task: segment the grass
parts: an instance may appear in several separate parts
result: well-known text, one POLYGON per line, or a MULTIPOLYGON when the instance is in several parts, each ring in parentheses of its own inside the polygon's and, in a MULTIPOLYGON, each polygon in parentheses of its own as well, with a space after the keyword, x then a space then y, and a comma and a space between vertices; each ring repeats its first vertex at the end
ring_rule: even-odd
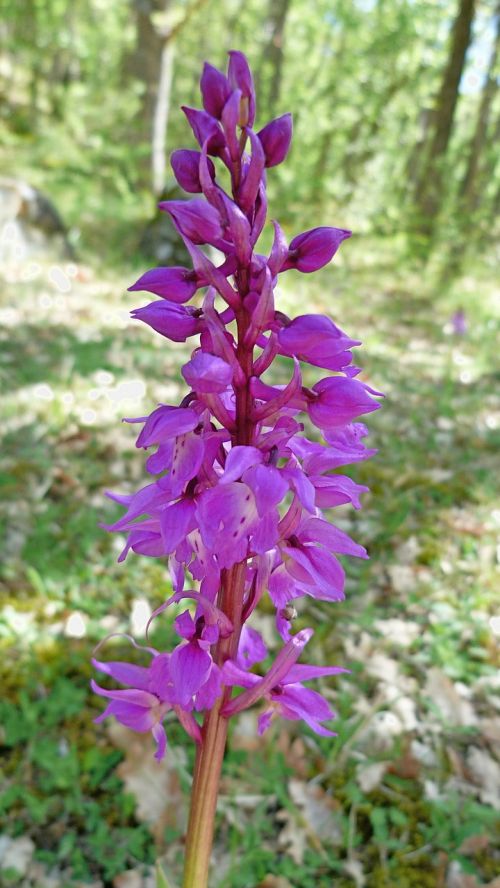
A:
MULTIPOLYGON (((487 724, 496 720, 492 680, 498 661, 491 619, 496 605, 495 530, 499 520, 495 470, 500 425, 494 391, 497 343, 493 275, 486 262, 442 291, 428 274, 403 262, 399 244, 362 240, 345 245, 340 261, 315 278, 284 276, 280 309, 293 313, 324 308, 346 331, 363 339, 363 378, 386 393, 384 408, 368 422, 377 457, 348 471, 356 480, 372 487, 361 514, 338 509, 339 524, 370 548, 371 562, 348 563, 348 597, 341 605, 305 602, 296 625, 315 625, 312 660, 348 663, 353 675, 324 687, 338 711, 338 740, 331 742, 283 725, 261 741, 236 725, 227 757, 216 845, 219 888, 255 888, 268 874, 280 875, 297 888, 352 888, 356 865, 364 872, 366 888, 436 886, 453 859, 484 883, 497 875, 500 857, 497 816, 468 760, 472 748, 499 756, 487 724), (445 696, 432 697, 427 682, 434 669, 456 684, 452 700, 468 704, 473 715, 465 725, 446 715, 445 696), (450 317, 460 305, 466 310, 468 332, 460 339, 451 332, 450 317), (401 716, 400 699, 416 717, 391 736, 387 727, 401 716), (359 772, 374 764, 382 767, 380 780, 368 789, 359 772), (377 657, 398 676, 392 684, 373 669, 377 657), (402 623, 412 636, 401 644, 402 623)), ((28 835, 35 841, 37 859, 58 872, 63 886, 98 878, 108 887, 117 874, 163 855, 175 879, 182 861, 182 827, 168 824, 160 833, 137 819, 136 802, 115 770, 129 758, 92 719, 101 708, 88 689, 91 648, 110 630, 127 629, 131 605, 139 596, 156 607, 169 591, 166 570, 153 560, 129 557, 125 565, 116 565, 117 542, 97 526, 118 512, 103 496, 104 489, 132 491, 146 478, 141 457, 133 448, 134 430, 120 423, 120 417, 147 413, 158 400, 174 401, 181 390, 179 368, 187 349, 166 344, 125 318, 135 301, 122 291, 139 269, 131 267, 99 278, 91 265, 75 268, 55 263, 71 284, 65 293, 52 283, 54 263, 42 262, 30 280, 26 263, 5 267, 0 362, 3 425, 0 461, 1 529, 7 543, 1 571, 0 638, 4 694, 0 703, 2 766, 1 830, 12 836, 28 835), (68 618, 77 611, 83 620, 85 637, 68 637, 68 618)), ((173 724, 168 733, 173 747, 186 748, 185 759, 177 766, 181 797, 186 800, 192 751, 173 724)), ((5 885, 22 883, 14 872, 3 873, 5 885)), ((166 617, 157 632, 166 639, 172 630, 166 617)), ((271 609, 264 605, 263 623, 272 623, 271 609)))

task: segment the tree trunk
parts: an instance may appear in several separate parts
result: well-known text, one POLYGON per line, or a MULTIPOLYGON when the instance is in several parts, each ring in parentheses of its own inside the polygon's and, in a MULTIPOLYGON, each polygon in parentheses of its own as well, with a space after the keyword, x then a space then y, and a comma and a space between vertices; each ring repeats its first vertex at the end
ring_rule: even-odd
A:
POLYGON ((173 25, 167 24, 167 14, 170 10, 172 0, 135 0, 137 38, 135 51, 128 60, 126 67, 129 74, 142 80, 144 84, 142 107, 138 119, 138 135, 141 142, 147 142, 150 146, 149 176, 152 189, 155 195, 161 194, 165 187, 167 126, 170 101, 176 38, 179 33, 189 22, 193 15, 201 9, 208 0, 194 0, 186 5, 183 16, 173 25))
POLYGON ((492 106, 498 87, 495 74, 500 45, 500 5, 497 11, 497 23, 495 43, 493 47, 489 66, 481 97, 475 129, 470 144, 465 173, 460 188, 460 194, 463 205, 466 210, 474 209, 478 204, 479 190, 477 186, 477 179, 481 156, 486 142, 492 106))
POLYGON ((166 175, 166 156, 167 132, 175 51, 175 40, 168 39, 164 42, 160 62, 160 73, 157 91, 156 102, 153 113, 152 134, 151 169, 153 191, 156 197, 164 191, 166 175))
POLYGON ((275 114, 281 90, 284 56, 284 34, 287 15, 289 11, 291 0, 270 0, 268 19, 270 34, 269 42, 264 51, 264 58, 270 67, 270 78, 267 93, 266 111, 272 116, 275 114))
MULTIPOLYGON (((155 14, 166 12, 170 4, 170 0, 134 0, 134 7, 136 26, 136 38, 135 49, 127 61, 127 73, 142 82, 143 89, 141 106, 135 120, 135 137, 138 143, 152 145, 155 119, 162 68, 162 63, 164 40, 155 26, 153 19, 155 14)), ((152 164, 146 155, 142 171, 142 177, 144 184, 149 180, 152 164)))
POLYGON ((453 26, 450 39, 448 59, 444 69, 441 85, 433 110, 433 123, 426 149, 424 163, 416 184, 415 195, 415 205, 417 213, 415 229, 429 242, 434 229, 435 221, 442 203, 444 183, 442 166, 451 136, 460 82, 464 67, 467 50, 470 42, 475 0, 459 0, 457 13, 453 26))

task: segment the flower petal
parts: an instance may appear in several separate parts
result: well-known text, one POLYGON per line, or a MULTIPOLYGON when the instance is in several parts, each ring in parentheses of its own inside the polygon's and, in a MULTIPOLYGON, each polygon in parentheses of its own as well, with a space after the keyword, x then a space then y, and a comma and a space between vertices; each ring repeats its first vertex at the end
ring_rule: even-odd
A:
POLYGON ((318 518, 310 518, 301 526, 299 536, 302 542, 313 542, 323 546, 332 552, 349 555, 366 559, 368 555, 365 548, 354 542, 347 534, 331 524, 318 518))
POLYGON ((184 303, 190 300, 200 285, 196 282, 196 274, 190 269, 183 267, 157 267, 143 274, 135 284, 128 288, 129 291, 145 291, 150 292, 177 303, 184 303))
POLYGON ((159 722, 153 726, 152 730, 152 734, 157 744, 157 749, 154 756, 159 762, 164 758, 166 750, 167 739, 165 731, 162 724, 159 722))
POLYGON ((260 633, 248 625, 244 624, 239 641, 236 663, 243 669, 248 669, 265 658, 268 652, 260 633))
POLYGON ((102 688, 91 678, 91 688, 96 694, 129 704, 136 707, 140 707, 147 709, 157 705, 158 701, 155 695, 143 690, 134 689, 118 690, 110 690, 102 688))
POLYGON ((205 682, 207 680, 212 663, 212 657, 205 651, 201 650, 196 642, 179 645, 170 655, 170 670, 177 700, 183 706, 187 705, 205 682))
POLYGON ((243 479, 245 483, 250 487, 254 494, 259 515, 263 516, 280 503, 288 491, 288 485, 277 468, 271 466, 259 465, 255 465, 245 471, 243 479))
POLYGON ((106 708, 101 715, 94 720, 97 724, 102 722, 107 717, 112 716, 116 718, 120 723, 129 728, 138 732, 144 733, 152 729, 155 722, 155 718, 151 710, 122 701, 113 700, 106 708))
POLYGON ((233 375, 233 370, 231 366, 221 358, 203 351, 198 351, 187 364, 183 366, 181 371, 184 378, 187 383, 194 391, 202 393, 217 393, 224 392, 232 381, 233 375))
POLYGON ((225 464, 224 471, 219 483, 226 484, 240 479, 244 471, 258 463, 262 462, 263 456, 262 452, 254 446, 237 445, 232 447, 227 456, 225 464))
POLYGON ((154 444, 162 444, 168 440, 193 430, 199 424, 199 416, 190 408, 174 407, 162 405, 153 411, 147 419, 143 428, 136 442, 136 448, 146 448, 154 444))
POLYGON ((125 662, 113 661, 106 662, 97 660, 92 658, 92 663, 95 668, 104 673, 110 676, 120 683, 131 686, 132 688, 149 691, 150 669, 125 662))

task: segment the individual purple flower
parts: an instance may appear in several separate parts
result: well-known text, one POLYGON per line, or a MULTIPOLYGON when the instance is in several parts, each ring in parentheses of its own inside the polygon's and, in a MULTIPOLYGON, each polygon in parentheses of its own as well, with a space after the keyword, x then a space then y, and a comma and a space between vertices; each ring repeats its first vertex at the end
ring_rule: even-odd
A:
POLYGON ((187 237, 195 244, 210 244, 217 246, 222 238, 221 220, 218 211, 199 197, 186 201, 164 201, 159 203, 159 208, 169 213, 180 232, 187 237))
POLYGON ((203 328, 203 322, 199 319, 202 313, 200 309, 187 307, 164 300, 151 303, 141 308, 135 309, 131 312, 131 317, 142 321, 167 338, 179 342, 185 342, 187 338, 201 332, 203 328))
POLYGON ((135 284, 128 288, 130 292, 138 290, 150 292, 177 303, 184 303, 190 300, 198 288, 197 277, 195 271, 180 267, 159 267, 151 270, 142 275, 135 284))
POLYGON ((252 126, 254 122, 256 109, 255 94, 253 79, 251 71, 247 60, 243 53, 236 51, 230 51, 229 55, 230 59, 228 69, 228 78, 233 89, 238 89, 241 93, 240 106, 240 110, 238 122, 241 127, 252 126))
POLYGON ((144 426, 136 441, 136 448, 146 448, 154 444, 160 444, 193 430, 199 424, 199 416, 191 407, 173 407, 166 405, 161 405, 152 412, 149 417, 126 421, 131 422, 144 422, 144 426))
POLYGON ((308 405, 308 411, 311 421, 319 428, 326 431, 333 430, 346 425, 358 416, 379 409, 380 405, 371 398, 365 385, 355 380, 339 376, 324 379, 314 385, 312 390, 314 394, 308 405))
MULTIPOLYGON (((199 193, 203 190, 200 180, 200 166, 201 152, 193 150, 181 149, 173 152, 170 159, 171 165, 175 176, 180 186, 188 193, 199 193)), ((210 176, 215 179, 215 168, 213 163, 208 157, 207 163, 210 176)))
POLYGON ((130 686, 124 690, 108 690, 99 686, 94 680, 90 681, 92 689, 98 695, 111 700, 104 711, 94 722, 99 723, 109 716, 114 716, 121 724, 138 732, 144 733, 151 732, 157 745, 155 757, 158 761, 164 757, 166 749, 166 736, 162 721, 171 707, 171 697, 169 683, 168 654, 160 654, 154 658, 150 667, 146 668, 124 663, 103 663, 93 660, 93 664, 96 668, 120 682, 130 686))
POLYGON ((184 611, 175 621, 176 632, 187 642, 176 647, 170 656, 170 666, 176 702, 185 708, 208 680, 213 669, 217 670, 209 651, 210 646, 217 642, 219 635, 217 627, 206 623, 203 615, 194 621, 189 611, 184 611))
POLYGON ((352 339, 345 334, 327 317, 309 314, 299 316, 289 322, 285 322, 278 333, 279 353, 291 356, 295 356, 304 361, 329 370, 341 370, 351 362, 351 356, 350 349, 361 344, 359 340, 352 339))
POLYGON ((348 672, 345 668, 337 667, 321 667, 297 665, 297 659, 314 632, 310 629, 305 629, 293 636, 277 655, 273 664, 265 676, 261 677, 242 668, 237 661, 226 661, 222 669, 225 685, 243 687, 248 689, 231 700, 221 711, 227 718, 247 708, 262 699, 272 705, 259 716, 259 735, 269 728, 273 716, 279 715, 289 720, 304 720, 315 733, 325 736, 337 736, 320 723, 337 717, 325 699, 318 693, 304 687, 303 682, 324 676, 348 672))
POLYGON ((461 307, 453 313, 451 320, 453 332, 456 336, 465 336, 468 330, 468 326, 466 316, 464 311, 461 307))
POLYGON ((288 152, 290 146, 292 135, 292 118, 290 114, 286 114, 268 123, 257 135, 264 151, 266 167, 272 167, 283 162, 288 152))
POLYGON ((228 363, 218 356, 201 351, 198 351, 188 363, 183 366, 182 371, 183 376, 187 383, 195 390, 200 393, 221 392, 225 391, 233 378, 233 371, 231 367, 228 363))
POLYGON ((185 106, 182 109, 186 116, 200 147, 206 145, 208 153, 213 155, 217 155, 223 152, 225 145, 224 136, 222 131, 216 120, 207 112, 185 106))
POLYGON ((320 227, 305 232, 295 237, 290 244, 287 258, 282 266, 281 271, 294 268, 304 273, 310 273, 318 270, 330 262, 343 240, 350 237, 352 233, 347 230, 328 227, 320 227))
POLYGON ((203 104, 206 112, 213 117, 219 119, 221 118, 223 109, 231 93, 231 87, 227 77, 219 70, 210 64, 205 62, 200 82, 203 104))
POLYGON ((194 618, 188 610, 183 611, 174 621, 175 628, 182 641, 173 651, 169 658, 170 694, 171 701, 179 705, 187 712, 194 708, 201 709, 212 706, 221 690, 221 678, 219 668, 213 661, 210 651, 220 637, 226 637, 232 633, 232 625, 226 616, 203 594, 188 591, 176 593, 154 612, 147 626, 171 604, 187 598, 196 601, 197 606, 194 618))

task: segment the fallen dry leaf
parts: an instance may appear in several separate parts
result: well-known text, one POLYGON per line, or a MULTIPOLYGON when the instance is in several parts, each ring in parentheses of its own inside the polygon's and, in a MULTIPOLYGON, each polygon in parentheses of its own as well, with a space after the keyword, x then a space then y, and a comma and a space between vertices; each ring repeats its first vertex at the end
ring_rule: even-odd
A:
POLYGON ((439 668, 433 667, 429 671, 425 688, 425 693, 433 702, 438 709, 443 720, 453 725, 470 726, 477 724, 477 717, 471 704, 458 693, 456 686, 439 668))
POLYGON ((458 854, 469 855, 473 855, 487 848, 492 838, 487 834, 481 833, 469 836, 464 840, 458 849, 458 854))
MULTIPOLYGON (((301 737, 292 738, 288 730, 281 730, 278 736, 276 747, 283 753, 286 764, 290 766, 297 777, 305 779, 310 774, 311 766, 311 754, 301 737)), ((316 770, 321 771, 325 769, 320 763, 316 770)))
POLYGON ((479 721, 479 728, 482 735, 494 748, 500 752, 500 718, 496 717, 491 718, 484 718, 479 721))
POLYGON ((410 746, 406 748, 403 754, 398 758, 389 763, 388 771, 404 779, 408 779, 413 780, 419 777, 421 770, 421 761, 415 757, 410 746))
POLYGON ((416 582, 416 576, 415 569, 407 565, 390 565, 387 569, 392 588, 398 593, 403 594, 410 592, 415 588, 416 582))
POLYGON ((473 746, 468 750, 467 757, 467 766, 474 781, 480 788, 479 795, 481 800, 484 804, 488 804, 500 811, 500 766, 487 752, 477 747, 473 746))
POLYGON ((469 777, 465 763, 458 751, 451 745, 446 745, 446 751, 453 773, 462 780, 467 780, 469 777))
POLYGON ((474 875, 464 873, 461 868, 459 862, 453 861, 449 867, 446 876, 446 888, 500 888, 500 877, 496 878, 492 881, 488 883, 482 883, 478 881, 474 875))
POLYGON ((284 809, 277 814, 277 820, 284 824, 278 836, 277 844, 279 849, 284 852, 298 865, 302 864, 308 844, 306 830, 303 820, 297 818, 296 813, 287 809, 284 809))
POLYGON ((143 877, 141 869, 134 869, 118 874, 113 880, 113 888, 144 888, 145 880, 143 877))
POLYGON ((302 863, 308 843, 312 844, 318 851, 323 851, 323 841, 338 845, 341 841, 341 830, 336 814, 337 803, 320 786, 311 782, 307 783, 294 778, 289 781, 288 787, 290 796, 295 805, 294 809, 284 809, 277 814, 277 820, 285 824, 278 837, 278 846, 288 854, 298 865, 302 863))
POLYGON ((233 826, 241 832, 245 827, 245 825, 249 826, 254 817, 256 808, 264 801, 268 809, 272 808, 276 802, 276 796, 272 795, 254 794, 231 792, 229 783, 226 781, 221 784, 221 791, 217 803, 217 811, 223 815, 229 824, 233 826))
POLYGON ((358 765, 356 769, 356 779, 359 786, 364 793, 369 793, 380 785, 381 781, 387 770, 388 766, 388 762, 377 762, 367 765, 358 765))
POLYGON ((421 633, 421 628, 418 623, 397 618, 391 618, 389 619, 380 619, 375 621, 374 625, 375 629, 389 641, 394 644, 405 648, 410 646, 421 633))
POLYGON ((402 722, 394 713, 387 711, 378 711, 360 731, 357 737, 357 744, 372 754, 384 753, 392 748, 396 737, 400 736, 405 731, 402 722))
POLYGON ((125 751, 125 759, 118 765, 117 774, 124 782, 126 789, 136 798, 136 815, 139 820, 152 825, 153 833, 159 842, 167 826, 181 830, 185 829, 187 822, 187 812, 185 798, 181 790, 178 768, 185 766, 186 761, 185 752, 179 747, 170 747, 163 762, 159 763, 153 758, 153 749, 150 736, 132 733, 117 722, 112 722, 107 730, 113 743, 125 751))
POLYGON ((288 783, 290 795, 295 804, 303 810, 311 834, 321 840, 336 844, 341 840, 341 832, 336 814, 337 804, 334 799, 322 789, 319 785, 312 782, 307 783, 293 778, 288 783))

